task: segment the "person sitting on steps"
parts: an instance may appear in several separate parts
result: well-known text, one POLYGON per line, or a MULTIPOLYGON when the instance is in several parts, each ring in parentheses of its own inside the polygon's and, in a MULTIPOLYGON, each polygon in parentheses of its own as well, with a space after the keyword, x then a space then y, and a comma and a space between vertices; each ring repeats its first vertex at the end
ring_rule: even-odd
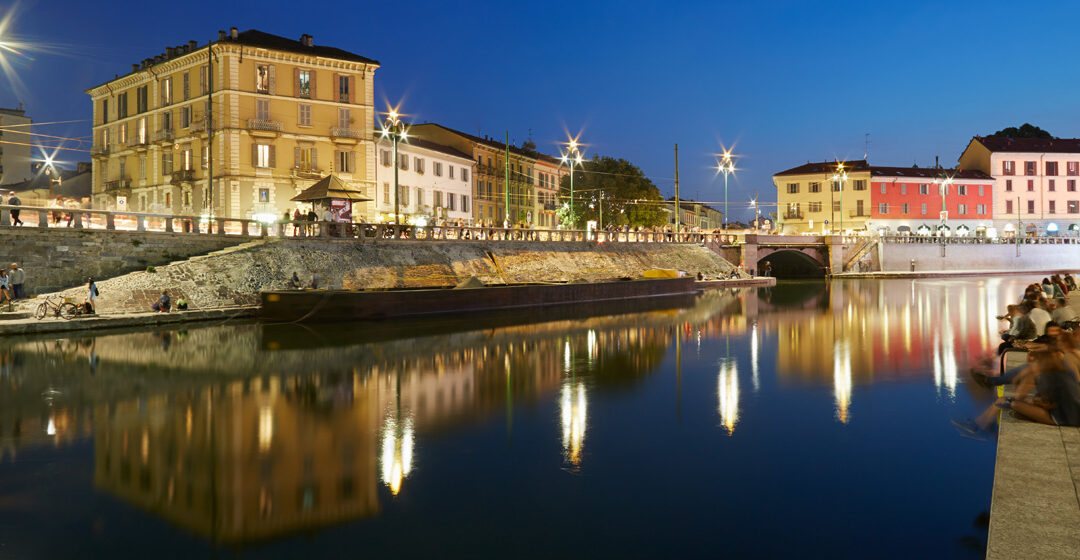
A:
POLYGON ((159 299, 159 301, 152 304, 151 309, 156 312, 169 312, 171 305, 171 300, 167 293, 167 290, 162 290, 161 296, 159 299))

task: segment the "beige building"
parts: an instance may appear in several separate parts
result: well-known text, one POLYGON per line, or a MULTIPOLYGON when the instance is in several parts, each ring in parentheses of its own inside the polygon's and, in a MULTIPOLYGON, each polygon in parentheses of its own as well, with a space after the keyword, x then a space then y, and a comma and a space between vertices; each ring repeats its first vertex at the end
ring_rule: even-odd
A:
POLYGON ((1080 192, 1076 186, 1080 177, 1080 139, 1063 139, 974 137, 959 158, 959 168, 977 170, 994 177, 992 222, 1000 235, 1009 236, 1021 228, 1029 235, 1080 230, 1080 192))
POLYGON ((871 218, 870 167, 864 159, 856 161, 808 163, 773 175, 773 181, 776 188, 778 205, 777 230, 783 233, 822 233, 866 230, 871 218))
POLYGON ((536 228, 547 229, 554 229, 560 224, 557 217, 558 205, 558 193, 562 178, 569 174, 569 168, 561 165, 559 160, 541 153, 535 164, 536 175, 535 194, 535 206, 533 224, 536 228))
POLYGON ((30 134, 31 130, 30 124, 32 120, 27 117, 20 103, 19 109, 12 109, 0 108, 0 140, 4 141, 0 145, 0 184, 5 185, 27 181, 32 178, 32 155, 31 146, 34 142, 30 134))
MULTIPOLYGON (((209 213, 222 217, 275 219, 297 204, 289 199, 331 172, 374 199, 375 164, 373 79, 379 62, 337 48, 317 45, 309 34, 294 40, 254 30, 240 32, 234 28, 219 33, 218 41, 199 47, 195 40, 133 65, 130 73, 87 90, 93 102, 93 203, 99 208, 195 215, 209 213), (209 150, 208 127, 212 134, 213 150, 209 150), (213 182, 208 181, 211 162, 213 182)), ((358 203, 353 210, 354 217, 369 217, 373 211, 369 203, 358 203)))

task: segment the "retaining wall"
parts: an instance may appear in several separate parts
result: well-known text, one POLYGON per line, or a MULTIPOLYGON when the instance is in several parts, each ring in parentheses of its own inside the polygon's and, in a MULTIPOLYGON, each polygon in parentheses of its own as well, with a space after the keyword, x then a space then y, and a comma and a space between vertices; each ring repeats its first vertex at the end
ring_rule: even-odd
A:
POLYGON ((883 243, 881 247, 881 272, 907 272, 911 270, 911 259, 915 260, 915 271, 945 271, 968 272, 1009 270, 1022 271, 1045 271, 1080 270, 1080 245, 1021 244, 1019 258, 1015 245, 995 244, 945 245, 945 258, 941 257, 941 246, 933 244, 883 243))
MULTIPOLYGON (((545 243, 517 242, 397 241, 377 244, 322 240, 291 240, 270 239, 251 242, 156 268, 154 273, 142 271, 99 282, 98 312, 145 311, 158 298, 162 289, 167 289, 174 300, 180 295, 186 296, 194 309, 257 304, 260 290, 283 289, 295 270, 304 284, 310 281, 312 272, 318 273, 322 288, 341 289, 453 286, 473 275, 488 284, 539 282, 591 281, 620 277, 636 277, 649 268, 677 268, 692 274, 700 272, 710 275, 728 274, 735 267, 712 251, 698 245, 666 243, 661 244, 557 242, 545 243)), ((76 288, 63 292, 81 302, 85 297, 85 288, 76 288)))

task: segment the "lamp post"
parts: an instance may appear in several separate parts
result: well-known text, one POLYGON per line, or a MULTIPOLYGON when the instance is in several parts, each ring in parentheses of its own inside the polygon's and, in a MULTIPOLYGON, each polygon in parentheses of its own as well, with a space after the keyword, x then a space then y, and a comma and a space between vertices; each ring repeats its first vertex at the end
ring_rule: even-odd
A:
MULTIPOLYGON (((843 184, 847 177, 843 162, 837 162, 837 171, 833 176, 833 180, 838 183, 838 189, 830 189, 834 192, 839 191, 840 195, 840 218, 838 231, 840 235, 844 235, 843 224, 843 184)), ((833 223, 836 224, 835 211, 835 201, 833 197, 831 197, 831 202, 833 205, 833 223)))
POLYGON ((570 139, 565 150, 560 150, 561 154, 561 163, 569 166, 570 172, 570 190, 569 211, 572 230, 575 224, 574 205, 574 166, 582 166, 582 155, 579 149, 579 145, 576 139, 570 139))
POLYGON ((717 165, 717 171, 723 174, 724 178, 724 210, 722 218, 723 229, 727 230, 728 210, 728 175, 735 173, 735 168, 732 154, 730 150, 726 150, 721 155, 721 159, 717 165))
POLYGON ((399 190, 398 179, 399 170, 398 151, 398 143, 407 139, 407 127, 401 119, 398 113, 393 109, 388 112, 381 129, 381 139, 390 139, 392 143, 393 147, 394 191, 394 237, 398 238, 400 234, 399 230, 400 222, 399 190))
POLYGON ((947 215, 946 196, 949 186, 953 180, 951 176, 946 175, 940 180, 939 189, 941 197, 941 201, 940 224, 938 230, 939 239, 941 247, 941 257, 945 257, 946 250, 945 243, 945 229, 947 226, 947 215))
POLYGON ((756 231, 761 229, 760 220, 760 209, 757 202, 757 191, 755 191, 755 196, 750 202, 751 207, 755 210, 755 216, 754 227, 756 231))

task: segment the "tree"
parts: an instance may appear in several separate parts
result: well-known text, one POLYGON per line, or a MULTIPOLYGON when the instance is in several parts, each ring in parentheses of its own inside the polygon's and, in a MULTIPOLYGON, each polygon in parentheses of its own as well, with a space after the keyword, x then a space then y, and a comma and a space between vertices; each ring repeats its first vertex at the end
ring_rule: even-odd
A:
POLYGON ((563 177, 560 184, 559 196, 562 203, 558 213, 561 223, 579 230, 589 220, 601 221, 605 227, 609 225, 620 226, 626 225, 651 227, 665 224, 667 220, 662 197, 657 187, 635 166, 625 159, 595 156, 574 170, 574 216, 570 215, 569 207, 570 191, 570 175, 563 177))
POLYGON ((1029 123, 1026 123, 1019 127, 1007 127, 988 136, 993 137, 1020 138, 1034 138, 1053 139, 1054 137, 1048 132, 1040 128, 1029 123))

